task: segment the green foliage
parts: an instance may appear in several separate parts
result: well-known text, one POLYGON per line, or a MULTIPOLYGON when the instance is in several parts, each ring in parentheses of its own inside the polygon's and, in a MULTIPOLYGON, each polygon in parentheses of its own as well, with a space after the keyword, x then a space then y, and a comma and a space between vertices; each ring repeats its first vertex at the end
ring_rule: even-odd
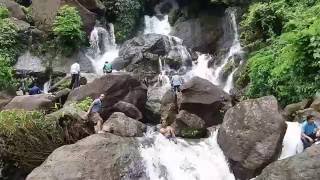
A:
POLYGON ((115 31, 115 33, 117 41, 122 42, 129 38, 133 36, 137 27, 139 20, 140 16, 141 17, 144 5, 144 1, 142 0, 107 0, 109 1, 104 1, 104 4, 106 8, 106 14, 107 20, 114 23, 115 31))
POLYGON ((16 162, 17 166, 25 170, 29 171, 38 166, 45 160, 52 151, 64 144, 62 130, 58 126, 56 122, 44 119, 44 114, 40 112, 33 111, 13 110, 8 111, 0 111, 0 147, 0 158, 5 162, 16 162))
POLYGON ((12 69, 7 59, 3 57, 0 54, 0 90, 3 90, 7 88, 11 85, 12 85, 13 80, 12 73, 12 69))
POLYGON ((65 5, 60 8, 53 24, 53 32, 55 36, 55 47, 59 50, 64 54, 66 55, 70 55, 78 48, 79 48, 84 41, 84 33, 82 30, 83 23, 79 14, 75 7, 71 7, 67 5, 65 5))
POLYGON ((80 110, 85 111, 85 112, 88 111, 88 110, 91 105, 93 101, 90 97, 85 97, 87 98, 83 100, 72 105, 75 105, 73 106, 80 110))
POLYGON ((201 138, 205 136, 206 134, 206 130, 201 129, 189 128, 183 128, 181 131, 181 136, 185 138, 201 138))
POLYGON ((5 7, 0 6, 0 19, 4 19, 9 17, 9 10, 5 7))
MULTIPOLYGON (((271 94, 276 96, 282 105, 300 101, 305 98, 308 98, 314 96, 320 87, 320 13, 320 2, 315 3, 311 6, 305 0, 299 3, 298 2, 292 3, 292 6, 286 4, 282 8, 287 7, 287 12, 286 12, 288 19, 284 25, 283 33, 280 36, 272 38, 267 46, 256 52, 252 52, 249 61, 249 67, 250 85, 247 94, 250 97, 258 97, 271 94)), ((280 2, 285 3, 285 1, 280 2)))
POLYGON ((9 19, 0 19, 0 56, 10 61, 10 63, 14 63, 16 58, 16 56, 19 51, 17 47, 18 45, 18 33, 16 28, 14 24, 9 21, 9 19))

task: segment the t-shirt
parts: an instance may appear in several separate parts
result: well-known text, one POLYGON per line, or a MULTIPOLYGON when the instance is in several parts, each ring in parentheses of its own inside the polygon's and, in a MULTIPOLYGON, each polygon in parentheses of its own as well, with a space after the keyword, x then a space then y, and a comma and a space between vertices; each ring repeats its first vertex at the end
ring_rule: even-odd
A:
POLYGON ((182 78, 178 75, 174 75, 172 78, 172 85, 174 86, 178 86, 182 85, 182 78))
POLYGON ((93 106, 91 112, 100 112, 102 104, 100 99, 95 99, 93 103, 93 106))
POLYGON ((75 64, 72 64, 70 71, 71 74, 79 74, 80 72, 80 65, 77 63, 73 63, 75 64))
POLYGON ((309 135, 316 133, 316 131, 317 127, 315 123, 311 123, 311 124, 306 121, 304 122, 303 122, 302 126, 302 130, 304 134, 309 135))

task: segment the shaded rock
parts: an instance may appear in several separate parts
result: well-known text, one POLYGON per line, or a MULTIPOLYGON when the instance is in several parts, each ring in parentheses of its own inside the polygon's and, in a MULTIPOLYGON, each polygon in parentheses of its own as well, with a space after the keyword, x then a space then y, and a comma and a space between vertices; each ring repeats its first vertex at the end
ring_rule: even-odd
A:
POLYGON ((205 52, 212 52, 217 47, 217 43, 223 34, 222 22, 222 18, 220 17, 207 14, 202 14, 195 18, 189 19, 185 21, 178 21, 174 26, 171 35, 178 37, 183 40, 184 44, 190 48, 196 51, 205 52))
POLYGON ((123 137, 142 137, 144 132, 145 132, 147 127, 142 123, 136 120, 126 116, 124 113, 116 112, 115 111, 103 125, 103 130, 123 137))
POLYGON ((161 105, 160 109, 161 119, 160 121, 163 126, 167 126, 172 124, 175 120, 179 110, 177 105, 177 101, 176 101, 174 92, 172 90, 168 90, 163 96, 161 100, 161 105))
POLYGON ((5 91, 0 91, 0 112, 4 106, 5 107, 14 97, 15 95, 16 94, 12 93, 5 91))
POLYGON ((46 69, 44 65, 43 66, 43 61, 39 58, 35 56, 31 55, 31 53, 30 52, 26 52, 26 53, 19 57, 17 62, 14 66, 14 68, 17 72, 22 74, 26 72, 28 74, 33 73, 31 74, 35 74, 39 73, 44 74, 46 69))
POLYGON ((30 26, 30 24, 22 20, 20 20, 16 18, 9 18, 10 22, 14 24, 19 34, 20 33, 25 33, 29 30, 30 26))
POLYGON ((6 110, 15 109, 30 110, 28 111, 37 110, 43 110, 48 111, 52 110, 55 106, 54 105, 55 100, 56 100, 54 96, 45 94, 40 94, 38 95, 31 95, 17 96, 12 99, 4 108, 6 110))
POLYGON ((208 127, 219 124, 222 122, 223 117, 226 110, 231 107, 231 98, 224 91, 207 80, 197 77, 192 78, 192 79, 182 86, 182 96, 178 103, 180 110, 185 110, 189 112, 198 116, 205 121, 205 126, 208 127))
POLYGON ((178 136, 188 138, 202 138, 206 136, 206 131, 205 121, 201 119, 201 118, 194 114, 192 114, 184 110, 181 110, 178 115, 177 114, 173 127, 174 125, 177 135, 178 136))
POLYGON ((144 114, 145 118, 145 122, 154 124, 158 124, 160 123, 161 115, 161 100, 164 93, 163 92, 163 88, 159 87, 152 87, 152 86, 148 88, 148 99, 146 103, 146 108, 144 114))
POLYGON ((218 142, 224 153, 229 160, 232 169, 236 177, 240 179, 249 179, 255 176, 261 172, 263 168, 273 161, 276 160, 282 147, 282 141, 286 131, 286 125, 285 120, 279 111, 279 106, 275 97, 271 96, 268 96, 257 99, 244 101, 229 109, 225 115, 222 125, 219 130, 218 135, 218 142))
POLYGON ((300 123, 304 121, 305 119, 306 121, 306 117, 310 115, 313 115, 316 119, 320 119, 320 112, 315 111, 313 108, 306 108, 308 109, 304 109, 302 110, 296 111, 295 116, 293 120, 293 121, 297 122, 301 122, 300 123))
POLYGON ((87 118, 86 116, 86 112, 80 110, 76 108, 71 106, 68 106, 61 109, 46 116, 46 119, 48 119, 56 121, 63 130, 65 139, 65 142, 70 143, 75 143, 75 142, 92 134, 94 134, 94 123, 87 118))
POLYGON ((320 112, 320 97, 316 97, 310 106, 310 108, 312 108, 316 111, 320 112))
POLYGON ((136 120, 142 120, 143 116, 139 109, 133 105, 133 104, 122 101, 119 101, 119 102, 113 105, 113 107, 112 111, 117 112, 121 112, 125 114, 127 116, 136 120))
POLYGON ((121 137, 107 133, 102 135, 99 134, 93 135, 79 141, 75 144, 61 147, 54 151, 42 165, 34 170, 28 175, 27 180, 34 180, 45 179, 49 180, 62 179, 100 179, 109 180, 132 179, 146 179, 143 164, 139 152, 138 144, 134 139, 121 137))
POLYGON ((306 99, 302 101, 297 103, 287 105, 284 109, 285 115, 292 120, 296 114, 297 111, 302 110, 306 108, 307 108, 308 105, 310 105, 310 100, 306 99))
POLYGON ((86 97, 90 97, 93 99, 99 97, 103 92, 106 96, 102 103, 102 116, 105 120, 113 113, 112 109, 113 105, 121 101, 127 102, 132 104, 140 110, 140 112, 143 112, 147 98, 147 91, 146 87, 141 84, 137 79, 126 73, 111 73, 113 74, 106 75, 99 78, 88 84, 75 89, 69 94, 68 99, 66 104, 70 103, 74 101, 83 101, 86 97))
POLYGON ((26 16, 24 12, 18 3, 15 2, 11 0, 0 0, 0 6, 6 7, 9 11, 10 13, 10 17, 12 17, 16 18, 20 20, 25 20, 26 18, 26 16))
POLYGON ((303 153, 281 160, 276 161, 267 166, 258 177, 254 178, 257 180, 304 180, 319 179, 320 175, 320 145, 315 145, 305 150, 303 153))

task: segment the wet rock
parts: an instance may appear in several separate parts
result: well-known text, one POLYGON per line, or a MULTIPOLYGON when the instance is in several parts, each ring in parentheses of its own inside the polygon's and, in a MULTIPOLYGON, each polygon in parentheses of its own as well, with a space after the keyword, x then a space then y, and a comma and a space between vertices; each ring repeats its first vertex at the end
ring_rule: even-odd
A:
POLYGON ((99 179, 110 180, 133 179, 146 179, 146 176, 138 148, 139 144, 132 138, 125 138, 107 133, 102 135, 100 134, 93 135, 79 141, 75 144, 61 147, 54 151, 42 165, 34 170, 28 175, 27 180, 34 180, 45 179, 49 180, 62 179, 99 179))
POLYGON ((146 132, 146 125, 136 120, 126 116, 124 113, 116 112, 115 111, 103 125, 103 130, 123 137, 142 137, 144 132, 146 132))
POLYGON ((158 124, 160 123, 161 115, 161 100, 164 93, 164 89, 156 86, 157 87, 149 87, 148 90, 148 99, 146 103, 146 108, 144 114, 145 118, 145 122, 148 123, 154 124, 158 124))
POLYGON ((94 123, 87 118, 86 116, 86 112, 82 111, 81 110, 71 106, 67 106, 63 108, 46 116, 46 119, 56 121, 63 130, 65 139, 65 142, 70 143, 74 143, 79 140, 88 136, 94 134, 94 123))
POLYGON ((172 124, 175 120, 179 110, 177 104, 177 100, 176 100, 174 92, 172 90, 168 90, 163 96, 161 100, 161 105, 160 109, 161 119, 160 121, 161 123, 164 127, 172 124))
POLYGON ((282 141, 286 131, 286 125, 285 120, 280 111, 278 103, 275 97, 271 96, 268 96, 257 99, 242 101, 235 106, 229 109, 225 115, 223 122, 218 133, 218 142, 224 153, 230 162, 231 167, 235 175, 239 179, 249 179, 254 177, 261 172, 263 168, 273 161, 276 160, 282 147, 282 141))
POLYGON ((147 90, 145 86, 140 83, 137 79, 126 73, 111 73, 113 74, 106 75, 96 79, 90 83, 75 89, 69 94, 66 104, 72 103, 73 101, 77 102, 83 100, 87 97, 91 97, 93 99, 99 97, 103 92, 106 96, 102 103, 102 116, 105 120, 113 113, 112 109, 113 105, 121 101, 127 102, 132 104, 140 110, 140 112, 143 112, 147 98, 147 90))
POLYGON ((230 96, 223 91, 223 90, 209 82, 210 81, 197 77, 192 78, 192 79, 182 86, 182 91, 181 89, 182 94, 181 99, 178 103, 180 110, 185 110, 189 112, 198 116, 205 121, 205 126, 208 127, 219 124, 222 122, 223 117, 226 110, 231 107, 231 100, 230 96))
POLYGON ((304 180, 319 179, 320 175, 320 145, 314 145, 302 153, 282 160, 276 161, 267 166, 258 177, 254 178, 257 180, 304 180))
POLYGON ((26 16, 24 12, 20 6, 19 4, 14 1, 10 0, 0 0, 0 6, 6 7, 9 11, 10 13, 10 17, 12 17, 16 18, 20 20, 25 20, 26 18, 26 16))
POLYGON ((133 104, 122 101, 120 101, 114 105, 113 106, 112 111, 117 112, 121 112, 125 114, 127 116, 136 120, 142 120, 143 116, 139 109, 133 105, 133 104))

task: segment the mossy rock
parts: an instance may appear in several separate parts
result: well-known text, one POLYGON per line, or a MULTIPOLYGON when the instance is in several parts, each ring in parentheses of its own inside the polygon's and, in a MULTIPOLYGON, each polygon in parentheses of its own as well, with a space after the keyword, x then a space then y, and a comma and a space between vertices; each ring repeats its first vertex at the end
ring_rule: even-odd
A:
POLYGON ((202 129, 188 128, 183 128, 182 130, 181 128, 180 136, 184 138, 196 139, 201 138, 206 136, 207 132, 207 130, 206 129, 202 129))

